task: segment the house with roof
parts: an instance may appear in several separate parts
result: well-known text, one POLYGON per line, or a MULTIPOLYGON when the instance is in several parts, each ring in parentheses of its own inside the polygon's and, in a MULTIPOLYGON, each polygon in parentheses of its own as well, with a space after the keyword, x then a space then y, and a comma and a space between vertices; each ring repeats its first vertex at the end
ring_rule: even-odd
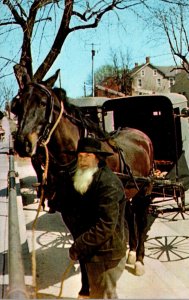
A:
POLYGON ((179 71, 173 66, 156 66, 151 63, 149 57, 146 57, 146 61, 144 64, 140 65, 139 66, 136 62, 134 68, 131 72, 132 84, 132 95, 144 95, 151 94, 166 93, 170 92, 171 88, 171 86, 175 84, 175 77, 176 75, 179 71))
MULTIPOLYGON (((129 85, 130 83, 129 92, 127 95, 146 95, 151 94, 168 93, 171 91, 171 87, 175 84, 175 76, 181 71, 172 66, 157 66, 153 65, 150 61, 150 57, 146 57, 146 60, 144 64, 135 63, 135 67, 130 71, 129 85)), ((112 78, 112 80, 108 79, 103 81, 101 85, 96 86, 95 93, 96 96, 116 97, 113 92, 114 90, 117 93, 122 93, 119 86, 115 82, 112 78)))

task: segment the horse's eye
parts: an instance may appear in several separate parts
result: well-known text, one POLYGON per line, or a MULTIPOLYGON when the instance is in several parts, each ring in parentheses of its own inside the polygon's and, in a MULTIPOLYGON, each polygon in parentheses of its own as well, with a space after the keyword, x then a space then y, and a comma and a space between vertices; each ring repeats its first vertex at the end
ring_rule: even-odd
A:
POLYGON ((42 98, 40 101, 40 106, 45 107, 46 107, 47 102, 45 98, 42 98))

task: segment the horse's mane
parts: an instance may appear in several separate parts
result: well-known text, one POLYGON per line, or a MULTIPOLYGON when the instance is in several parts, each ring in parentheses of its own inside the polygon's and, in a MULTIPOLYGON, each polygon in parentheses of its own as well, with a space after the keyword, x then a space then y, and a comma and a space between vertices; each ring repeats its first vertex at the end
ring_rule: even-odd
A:
POLYGON ((84 127, 90 131, 91 133, 95 133, 96 135, 96 137, 103 139, 107 139, 110 137, 108 132, 102 130, 98 124, 93 121, 88 117, 84 114, 81 108, 71 103, 70 102, 67 96, 67 94, 65 90, 64 89, 55 87, 54 89, 53 87, 53 91, 57 97, 59 101, 63 101, 64 107, 67 113, 71 115, 80 120, 84 127))

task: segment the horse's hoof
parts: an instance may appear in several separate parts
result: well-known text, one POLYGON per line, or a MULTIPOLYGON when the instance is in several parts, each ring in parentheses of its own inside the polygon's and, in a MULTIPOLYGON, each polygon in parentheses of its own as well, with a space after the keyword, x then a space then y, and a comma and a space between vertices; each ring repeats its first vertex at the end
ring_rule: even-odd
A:
POLYGON ((139 261, 136 261, 135 266, 135 275, 140 276, 141 276, 145 273, 145 269, 143 264, 139 261))
POLYGON ((77 298, 78 299, 89 299, 89 296, 84 295, 80 295, 80 293, 77 298))
POLYGON ((82 287, 78 294, 78 297, 76 298, 81 299, 89 299, 89 291, 88 287, 82 287))
POLYGON ((40 184, 42 183, 36 182, 34 183, 32 183, 32 187, 37 188, 42 185, 40 184))
POLYGON ((130 251, 128 255, 127 261, 127 265, 128 264, 134 265, 136 261, 136 252, 134 251, 130 251))
POLYGON ((34 204, 39 203, 40 199, 39 201, 39 198, 35 198, 33 202, 34 204))
POLYGON ((52 208, 49 208, 49 209, 48 213, 51 214, 57 213, 56 212, 56 210, 52 208))

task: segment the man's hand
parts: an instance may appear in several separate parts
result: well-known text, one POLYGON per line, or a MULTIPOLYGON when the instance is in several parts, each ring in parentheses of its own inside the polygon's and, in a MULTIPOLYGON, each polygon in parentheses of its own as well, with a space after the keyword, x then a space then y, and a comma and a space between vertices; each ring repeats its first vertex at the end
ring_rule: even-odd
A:
POLYGON ((78 260, 78 256, 74 248, 74 245, 72 245, 69 249, 69 254, 70 258, 74 261, 78 260))

